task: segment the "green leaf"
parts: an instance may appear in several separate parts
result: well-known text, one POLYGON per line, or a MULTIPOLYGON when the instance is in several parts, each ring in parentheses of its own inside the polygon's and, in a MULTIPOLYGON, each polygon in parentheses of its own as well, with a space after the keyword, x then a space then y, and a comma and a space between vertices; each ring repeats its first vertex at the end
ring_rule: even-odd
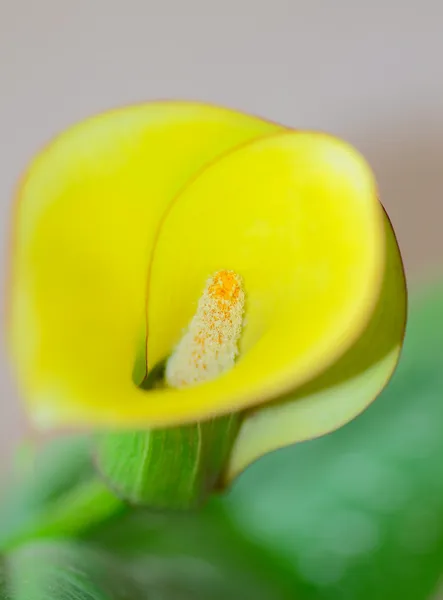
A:
POLYGON ((412 302, 404 352, 397 372, 388 388, 364 414, 340 430, 323 438, 278 451, 261 459, 238 479, 227 501, 234 517, 249 534, 290 561, 304 590, 303 598, 319 600, 393 600, 421 600, 429 597, 440 577, 443 566, 443 285, 417 297, 412 302))
POLYGON ((203 510, 182 512, 155 512, 138 509, 99 526, 85 535, 84 539, 96 549, 105 549, 112 552, 114 556, 137 566, 143 571, 153 564, 169 579, 176 581, 176 585, 193 591, 191 598, 208 600, 253 598, 257 600, 294 599, 295 582, 291 569, 280 559, 256 542, 250 539, 234 524, 218 499, 213 499, 203 510))
POLYGON ((126 571, 125 565, 106 552, 99 552, 83 543, 71 541, 42 541, 28 544, 17 550, 8 557, 8 590, 11 600, 132 600, 141 596, 139 587, 126 571))
POLYGON ((73 506, 74 524, 70 532, 67 500, 85 479, 94 474, 89 459, 89 443, 81 440, 65 440, 45 451, 45 460, 39 461, 42 477, 14 495, 19 504, 9 503, 2 522, 9 527, 8 519, 15 514, 12 543, 6 544, 7 552, 5 556, 8 590, 2 595, 9 600, 134 600, 149 598, 203 600, 242 599, 252 597, 258 600, 288 600, 293 598, 294 579, 290 570, 265 549, 248 539, 234 526, 217 500, 213 500, 203 511, 155 512, 138 509, 111 512, 103 519, 91 520, 91 509, 87 502, 73 506), (57 505, 63 518, 58 527, 54 526, 57 505), (17 529, 17 522, 21 514, 24 521, 24 527, 17 529), (76 535, 75 539, 59 539, 63 536, 76 535), (83 519, 87 522, 83 528, 77 525, 83 519), (69 481, 73 481, 74 489, 70 488, 69 481))
POLYGON ((97 522, 124 509, 122 502, 115 497, 98 477, 92 464, 90 440, 85 437, 59 439, 49 444, 35 456, 33 468, 24 478, 13 485, 4 493, 3 502, 0 508, 0 550, 6 550, 32 538, 67 535, 76 535, 97 522))
MULTIPOLYGON (((238 539, 230 540, 229 549, 235 554, 236 560, 217 561, 201 547, 199 553, 195 553, 196 542, 189 540, 191 548, 186 548, 183 538, 179 544, 175 533, 162 548, 158 535, 151 539, 155 526, 147 525, 146 515, 136 510, 132 516, 119 520, 120 545, 124 536, 127 542, 135 536, 138 541, 138 550, 125 551, 115 543, 116 530, 109 530, 106 544, 104 536, 100 544, 97 539, 88 541, 41 541, 25 545, 8 556, 8 592, 11 600, 134 600, 140 599, 179 600, 218 600, 253 598, 257 600, 276 600, 294 598, 286 592, 267 564, 262 560, 262 569, 253 571, 250 564, 237 547, 238 539)), ((205 536, 208 547, 215 545, 205 536)))
POLYGON ((4 562, 3 557, 0 556, 0 600, 8 600, 7 580, 6 579, 6 568, 4 562))

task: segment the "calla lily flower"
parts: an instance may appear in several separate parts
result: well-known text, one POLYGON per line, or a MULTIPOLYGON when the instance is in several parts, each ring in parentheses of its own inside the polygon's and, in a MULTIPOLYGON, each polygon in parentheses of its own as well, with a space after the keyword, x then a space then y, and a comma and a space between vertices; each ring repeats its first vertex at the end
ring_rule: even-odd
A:
MULTIPOLYGON (((227 477, 231 478, 266 451, 327 433, 355 417, 376 397, 389 380, 398 360, 404 334, 406 295, 401 258, 390 223, 378 199, 374 177, 364 158, 350 145, 324 133, 299 131, 230 110, 191 102, 157 102, 111 111, 77 124, 58 137, 33 160, 21 183, 14 214, 9 323, 10 349, 32 424, 41 429, 79 428, 124 430, 166 427, 197 422, 232 413, 243 413, 240 428, 231 454, 227 477), (204 298, 213 298, 218 280, 223 295, 238 284, 235 335, 226 342, 219 336, 221 350, 207 350, 203 370, 217 366, 212 377, 181 386, 172 383, 147 390, 140 384, 155 369, 183 351, 186 358, 170 377, 186 371, 195 352, 186 342, 192 323, 206 312, 204 298), (220 356, 228 358, 219 370, 220 356)), ((202 324, 204 335, 213 325, 202 324)))

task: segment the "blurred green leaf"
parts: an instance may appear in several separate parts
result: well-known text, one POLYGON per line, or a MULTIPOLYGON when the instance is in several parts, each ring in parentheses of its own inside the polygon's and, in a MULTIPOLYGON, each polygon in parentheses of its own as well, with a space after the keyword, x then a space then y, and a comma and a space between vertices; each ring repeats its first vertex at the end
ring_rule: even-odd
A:
POLYGON ((393 600, 421 600, 429 597, 440 577, 443 565, 443 286, 430 289, 413 300, 403 356, 393 381, 379 399, 362 415, 353 422, 329 436, 276 452, 257 462, 238 479, 227 500, 233 516, 245 531, 291 562, 304 592, 302 597, 312 600, 393 600))
POLYGON ((294 581, 293 572, 259 545, 246 538, 230 521, 219 501, 215 499, 203 511, 163 512, 122 509, 110 511, 104 520, 94 520, 86 493, 83 503, 79 502, 79 492, 90 489, 91 482, 98 481, 90 461, 90 447, 87 439, 63 439, 51 444, 37 460, 33 470, 34 476, 11 493, 0 515, 0 538, 6 551, 8 594, 0 589, 0 598, 11 600, 69 599, 84 600, 136 600, 140 598, 216 600, 254 597, 258 600, 288 600, 293 598, 294 581))
POLYGON ((89 476, 93 470, 90 458, 90 442, 87 436, 60 437, 43 446, 36 452, 35 446, 26 440, 18 449, 17 458, 18 469, 14 476, 15 489, 20 488, 21 502, 31 505, 39 505, 47 502, 61 495, 78 482, 89 476))
POLYGON ((294 597, 281 579, 282 571, 274 567, 267 557, 251 544, 236 535, 231 527, 226 530, 215 525, 210 517, 186 516, 161 516, 138 511, 116 520, 112 525, 104 525, 86 540, 50 540, 30 542, 10 553, 7 558, 8 576, 8 597, 12 600, 149 600, 224 600, 252 598, 256 600, 288 600, 294 597))
POLYGON ((2 492, 3 496, 0 512, 0 550, 5 550, 31 538, 59 535, 75 535, 99 521, 123 509, 123 505, 107 488, 97 475, 91 462, 90 441, 85 437, 67 437, 53 441, 35 456, 32 469, 28 469, 25 475, 2 492))
POLYGON ((139 509, 98 527, 83 538, 96 549, 106 549, 121 560, 127 561, 142 572, 152 566, 153 570, 164 574, 165 578, 176 582, 177 589, 190 590, 189 598, 212 600, 253 598, 257 600, 289 600, 295 597, 295 581, 291 568, 258 543, 243 534, 231 520, 220 502, 215 498, 203 510, 180 512, 152 512, 139 509))
POLYGON ((42 541, 28 543, 8 556, 8 592, 11 600, 106 600, 110 599, 121 600, 132 600, 143 597, 136 581, 127 573, 124 565, 106 552, 99 552, 79 542, 71 541, 42 541))
POLYGON ((0 555, 0 600, 8 600, 8 595, 6 577, 6 572, 4 562, 2 557, 0 555))

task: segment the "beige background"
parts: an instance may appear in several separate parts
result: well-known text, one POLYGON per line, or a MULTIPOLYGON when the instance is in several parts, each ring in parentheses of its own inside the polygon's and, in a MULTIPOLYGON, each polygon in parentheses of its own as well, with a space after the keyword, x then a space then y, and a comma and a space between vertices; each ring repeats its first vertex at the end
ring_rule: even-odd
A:
MULTIPOLYGON (((27 161, 49 137, 73 122, 109 107, 147 99, 176 97, 206 100, 249 111, 296 127, 322 129, 338 134, 356 144, 371 161, 379 180, 383 199, 396 227, 409 273, 415 276, 443 263, 442 201, 443 177, 443 6, 440 0, 316 0, 117 0, 0 0, 0 196, 2 256, 1 293, 4 297, 4 272, 9 214, 13 186, 27 161)), ((18 405, 2 349, 0 360, 1 415, 0 420, 0 450, 5 458, 20 434, 18 405)))

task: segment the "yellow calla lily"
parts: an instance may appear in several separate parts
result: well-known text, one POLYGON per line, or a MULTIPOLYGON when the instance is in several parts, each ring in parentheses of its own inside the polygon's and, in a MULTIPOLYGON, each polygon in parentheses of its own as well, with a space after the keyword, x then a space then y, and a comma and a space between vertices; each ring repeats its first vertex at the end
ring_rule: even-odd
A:
POLYGON ((110 112, 80 123, 61 135, 33 161, 21 185, 15 214, 9 326, 11 352, 32 421, 41 428, 72 426, 121 429, 141 429, 195 422, 235 411, 246 411, 228 470, 229 478, 265 451, 330 431, 356 415, 376 396, 389 379, 398 358, 404 332, 405 286, 397 244, 378 198, 371 170, 358 152, 344 142, 321 133, 296 131, 233 111, 197 103, 167 102, 136 106, 110 112), (244 284, 245 312, 236 365, 213 380, 180 389, 140 389, 143 377, 173 353, 195 313, 208 277, 225 269, 237 273, 244 284))

